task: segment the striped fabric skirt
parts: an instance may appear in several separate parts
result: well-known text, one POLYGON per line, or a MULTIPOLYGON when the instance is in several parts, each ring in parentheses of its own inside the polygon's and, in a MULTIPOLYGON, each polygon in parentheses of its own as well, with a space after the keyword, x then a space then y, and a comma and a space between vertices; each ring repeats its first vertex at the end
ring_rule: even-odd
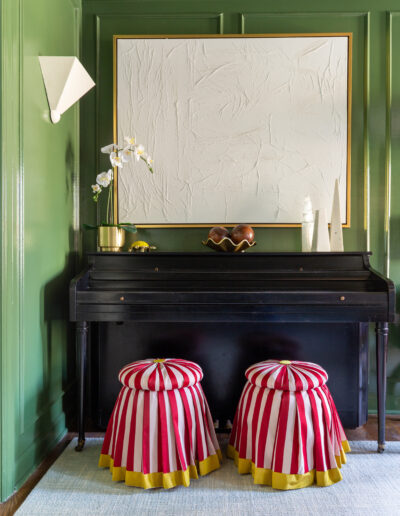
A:
POLYGON ((215 433, 212 418, 200 382, 183 388, 157 391, 134 389, 123 386, 120 392, 109 422, 98 466, 110 468, 113 481, 124 481, 127 485, 145 488, 153 488, 158 487, 169 488, 179 485, 189 486, 191 478, 198 478, 198 474, 205 475, 220 467, 221 454, 215 433))
POLYGON ((320 486, 327 486, 342 480, 340 469, 342 464, 346 462, 345 453, 350 449, 332 398, 325 383, 306 390, 279 390, 257 385, 248 380, 245 386, 240 399, 235 417, 227 455, 235 460, 239 473, 252 473, 255 483, 269 485, 275 488, 284 490, 305 487, 314 483, 320 486))

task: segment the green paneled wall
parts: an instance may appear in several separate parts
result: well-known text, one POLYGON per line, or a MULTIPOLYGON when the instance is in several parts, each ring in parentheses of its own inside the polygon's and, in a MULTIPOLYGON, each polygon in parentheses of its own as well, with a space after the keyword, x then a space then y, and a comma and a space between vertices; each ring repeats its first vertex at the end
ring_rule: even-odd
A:
POLYGON ((1 7, 1 99, 2 121, 1 129, 2 163, 1 199, 2 221, 1 370, 1 494, 2 501, 18 488, 66 431, 66 414, 71 411, 71 383, 74 378, 74 342, 68 322, 68 284, 76 269, 79 244, 78 180, 79 114, 77 106, 66 112, 57 126, 50 123, 48 105, 38 59, 38 55, 79 55, 81 18, 80 0, 3 0, 1 7))
MULTIPOLYGON (((312 0, 287 0, 283 2, 268 0, 234 0, 172 1, 83 0, 83 61, 98 85, 96 90, 81 101, 81 138, 82 160, 81 218, 88 223, 96 223, 96 211, 90 197, 90 186, 98 172, 108 166, 106 157, 100 154, 99 148, 112 141, 112 34, 181 34, 224 33, 353 32, 353 44, 351 222, 351 228, 344 230, 345 250, 369 250, 373 252, 372 263, 375 268, 390 275, 396 283, 400 284, 400 215, 399 203, 400 195, 400 66, 400 8, 398 0, 327 0, 323 2, 312 0)), ((139 231, 139 238, 152 241, 160 250, 203 250, 200 243, 207 230, 196 228, 192 229, 149 229, 139 231)), ((296 228, 257 228, 257 251, 299 251, 301 245, 300 230, 296 228)), ((400 412, 400 332, 392 326, 390 337, 389 361, 388 408, 393 411, 400 412)), ((374 335, 371 334, 370 410, 375 410, 375 384, 374 335)), ((94 235, 87 233, 84 237, 84 249, 89 250, 95 247, 94 235)))
MULTIPOLYGON (((83 0, 82 38, 83 62, 98 86, 81 101, 80 124, 77 106, 64 114, 59 124, 51 125, 37 55, 79 55, 81 24, 81 0, 3 0, 1 4, 1 172, 1 259, 2 271, 0 364, 1 368, 0 427, 1 499, 5 499, 26 477, 65 430, 65 415, 68 411, 68 395, 73 377, 74 353, 66 301, 67 285, 75 271, 80 249, 79 222, 95 223, 98 216, 89 191, 95 175, 108 164, 98 148, 112 140, 112 34, 136 34, 328 32, 353 32, 353 80, 351 228, 345 230, 345 250, 372 250, 372 264, 400 284, 400 173, 400 7, 397 0, 287 0, 281 3, 267 0, 83 0), (81 136, 80 179, 78 162, 79 132, 81 136)), ((203 250, 200 242, 206 233, 204 229, 155 229, 140 231, 139 238, 152 241, 161 250, 203 250)), ((296 228, 274 229, 257 229, 258 251, 298 251, 301 245, 300 230, 296 228)), ((391 327, 389 355, 388 409, 400 413, 400 331, 391 327)), ((371 334, 371 410, 375 409, 373 343, 371 334)), ((95 249, 94 234, 84 234, 84 250, 95 249)))

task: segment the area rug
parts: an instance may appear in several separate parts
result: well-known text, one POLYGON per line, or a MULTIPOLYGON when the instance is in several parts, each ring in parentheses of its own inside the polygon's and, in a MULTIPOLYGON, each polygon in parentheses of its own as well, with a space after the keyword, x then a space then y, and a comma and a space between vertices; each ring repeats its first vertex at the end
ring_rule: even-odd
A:
POLYGON ((221 515, 244 516, 272 515, 276 516, 341 515, 400 515, 400 442, 388 442, 385 454, 376 454, 376 443, 368 441, 350 442, 352 452, 347 455, 348 461, 342 470, 344 480, 327 488, 311 487, 293 491, 277 491, 269 487, 253 485, 251 475, 239 476, 231 460, 225 459, 221 469, 197 480, 193 480, 189 488, 179 487, 166 491, 161 489, 145 490, 129 487, 122 483, 112 483, 109 470, 97 468, 102 439, 87 439, 83 453, 74 452, 77 440, 73 440, 27 498, 16 514, 20 516, 50 515, 55 516, 87 515, 94 516, 115 514, 119 516, 160 516, 208 516, 221 515))

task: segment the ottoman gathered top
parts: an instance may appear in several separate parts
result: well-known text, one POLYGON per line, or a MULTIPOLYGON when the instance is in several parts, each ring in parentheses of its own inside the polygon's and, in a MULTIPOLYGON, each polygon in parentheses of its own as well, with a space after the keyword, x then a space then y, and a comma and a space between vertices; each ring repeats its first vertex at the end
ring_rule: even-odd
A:
POLYGON ((250 383, 259 387, 264 387, 271 389, 285 391, 306 391, 326 384, 328 379, 328 375, 322 367, 316 364, 310 362, 282 360, 283 361, 273 360, 268 360, 251 365, 244 374, 250 383))
POLYGON ((181 359, 170 359, 149 359, 133 362, 123 367, 120 372, 118 378, 123 385, 132 389, 156 391, 179 389, 197 384, 203 377, 203 372, 200 366, 192 361, 181 359))

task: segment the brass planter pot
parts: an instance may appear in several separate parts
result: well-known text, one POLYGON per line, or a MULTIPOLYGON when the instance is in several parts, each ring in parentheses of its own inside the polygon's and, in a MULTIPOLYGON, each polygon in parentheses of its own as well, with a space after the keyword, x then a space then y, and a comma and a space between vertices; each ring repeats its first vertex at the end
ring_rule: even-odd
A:
POLYGON ((98 246, 101 252, 120 252, 125 242, 125 230, 121 228, 114 226, 99 226, 98 229, 98 246))

